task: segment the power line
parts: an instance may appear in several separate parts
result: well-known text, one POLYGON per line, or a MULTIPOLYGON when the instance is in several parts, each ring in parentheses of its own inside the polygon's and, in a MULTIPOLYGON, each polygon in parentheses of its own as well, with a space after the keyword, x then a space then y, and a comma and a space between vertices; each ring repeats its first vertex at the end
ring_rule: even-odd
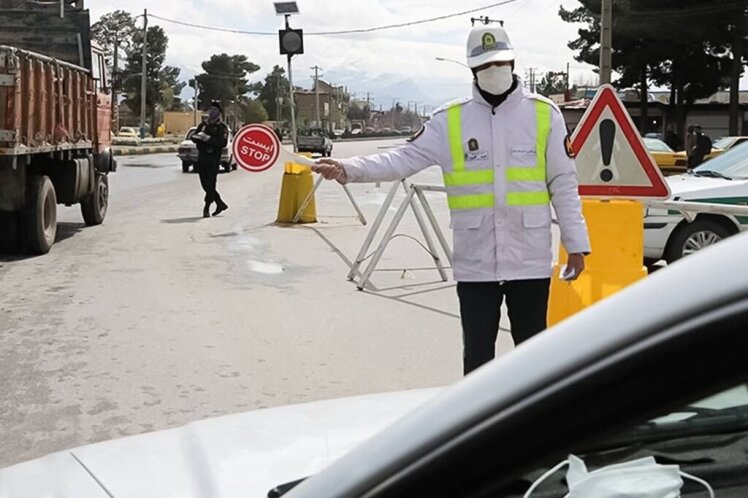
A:
MULTIPOLYGON (((504 0, 502 1, 459 12, 416 21, 367 28, 333 31, 311 32, 304 32, 308 36, 328 36, 352 34, 360 34, 383 30, 399 28, 428 23, 473 13, 516 2, 517 0, 504 0)), ((250 31, 219 27, 196 24, 167 18, 152 14, 148 14, 153 18, 163 21, 179 25, 208 30, 239 34, 262 36, 277 36, 277 32, 272 32, 250 31)))

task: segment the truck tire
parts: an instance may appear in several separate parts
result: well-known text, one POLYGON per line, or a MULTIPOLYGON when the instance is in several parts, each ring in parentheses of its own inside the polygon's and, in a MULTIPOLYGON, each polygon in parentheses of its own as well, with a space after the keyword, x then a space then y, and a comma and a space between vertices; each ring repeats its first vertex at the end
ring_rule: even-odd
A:
POLYGON ((186 161, 182 161, 182 172, 185 173, 189 173, 190 169, 190 163, 186 161))
POLYGON ((56 194, 53 184, 47 176, 32 176, 29 181, 27 204, 25 214, 25 222, 27 251, 31 254, 41 255, 48 253, 55 240, 57 227, 57 201, 56 194))
POLYGON ((225 163, 221 163, 221 165, 224 171, 228 173, 232 171, 231 163, 229 162, 223 162, 225 163))
POLYGON ((108 207, 108 197, 109 193, 108 186, 108 175, 97 173, 95 180, 94 191, 92 195, 81 201, 81 211, 84 221, 87 226, 91 226, 100 225, 104 220, 108 207))

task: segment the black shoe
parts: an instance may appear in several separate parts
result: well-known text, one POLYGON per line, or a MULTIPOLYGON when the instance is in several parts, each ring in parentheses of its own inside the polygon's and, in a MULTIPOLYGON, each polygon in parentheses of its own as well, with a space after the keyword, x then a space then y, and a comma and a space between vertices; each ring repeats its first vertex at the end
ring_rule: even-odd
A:
POLYGON ((204 209, 203 210, 203 218, 210 218, 209 205, 205 205, 204 209))
POLYGON ((228 209, 229 206, 223 202, 220 202, 217 206, 216 210, 213 212, 213 216, 216 216, 222 212, 228 209))

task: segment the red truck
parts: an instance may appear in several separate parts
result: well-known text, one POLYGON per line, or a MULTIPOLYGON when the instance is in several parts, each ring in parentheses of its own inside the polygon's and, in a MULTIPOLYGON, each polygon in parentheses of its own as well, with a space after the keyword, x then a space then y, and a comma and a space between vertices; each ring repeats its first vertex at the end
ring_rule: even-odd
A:
POLYGON ((85 225, 97 225, 103 222, 108 206, 108 173, 117 170, 111 147, 112 91, 103 52, 91 43, 88 11, 69 3, 65 4, 65 17, 60 17, 60 5, 11 3, 11 8, 1 8, 9 2, 0 1, 0 65, 0 250, 23 251, 33 254, 46 254, 55 241, 57 226, 57 204, 80 205, 85 225))

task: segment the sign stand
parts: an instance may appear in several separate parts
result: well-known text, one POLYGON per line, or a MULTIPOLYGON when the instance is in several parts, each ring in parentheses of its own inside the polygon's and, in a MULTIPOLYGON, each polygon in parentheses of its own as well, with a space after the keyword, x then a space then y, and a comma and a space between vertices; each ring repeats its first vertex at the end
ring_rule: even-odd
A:
POLYGON ((642 279, 647 273, 643 265, 643 206, 634 199, 668 198, 670 194, 669 188, 659 169, 644 145, 640 135, 613 87, 609 85, 602 85, 571 137, 571 148, 576 154, 577 175, 580 195, 592 197, 583 199, 582 204, 593 252, 586 260, 586 270, 577 281, 565 282, 560 279, 560 265, 566 262, 567 255, 562 246, 551 285, 547 322, 552 325, 642 279))
POLYGON ((369 281, 390 241, 394 238, 396 230, 409 206, 413 212, 423 236, 430 255, 433 259, 442 281, 448 281, 446 270, 438 253, 427 224, 418 206, 419 202, 425 213, 429 223, 444 252, 450 267, 452 263, 452 253, 446 239, 437 222, 436 218, 424 193, 425 191, 446 192, 445 188, 440 186, 418 185, 411 184, 404 179, 393 184, 360 250, 348 275, 348 281, 355 281, 356 274, 361 275, 357 287, 361 292, 369 281), (389 225, 375 251, 367 256, 369 250, 379 230, 400 186, 402 187, 406 195, 389 225), (372 259, 362 274, 358 269, 368 257, 372 259))
MULTIPOLYGON (((297 223, 305 210, 314 197, 317 190, 323 181, 325 179, 320 175, 313 187, 313 188, 301 204, 292 221, 293 223, 297 223)), ((346 184, 342 184, 341 186, 349 199, 355 210, 359 221, 362 225, 366 225, 367 221, 364 215, 346 184)))

